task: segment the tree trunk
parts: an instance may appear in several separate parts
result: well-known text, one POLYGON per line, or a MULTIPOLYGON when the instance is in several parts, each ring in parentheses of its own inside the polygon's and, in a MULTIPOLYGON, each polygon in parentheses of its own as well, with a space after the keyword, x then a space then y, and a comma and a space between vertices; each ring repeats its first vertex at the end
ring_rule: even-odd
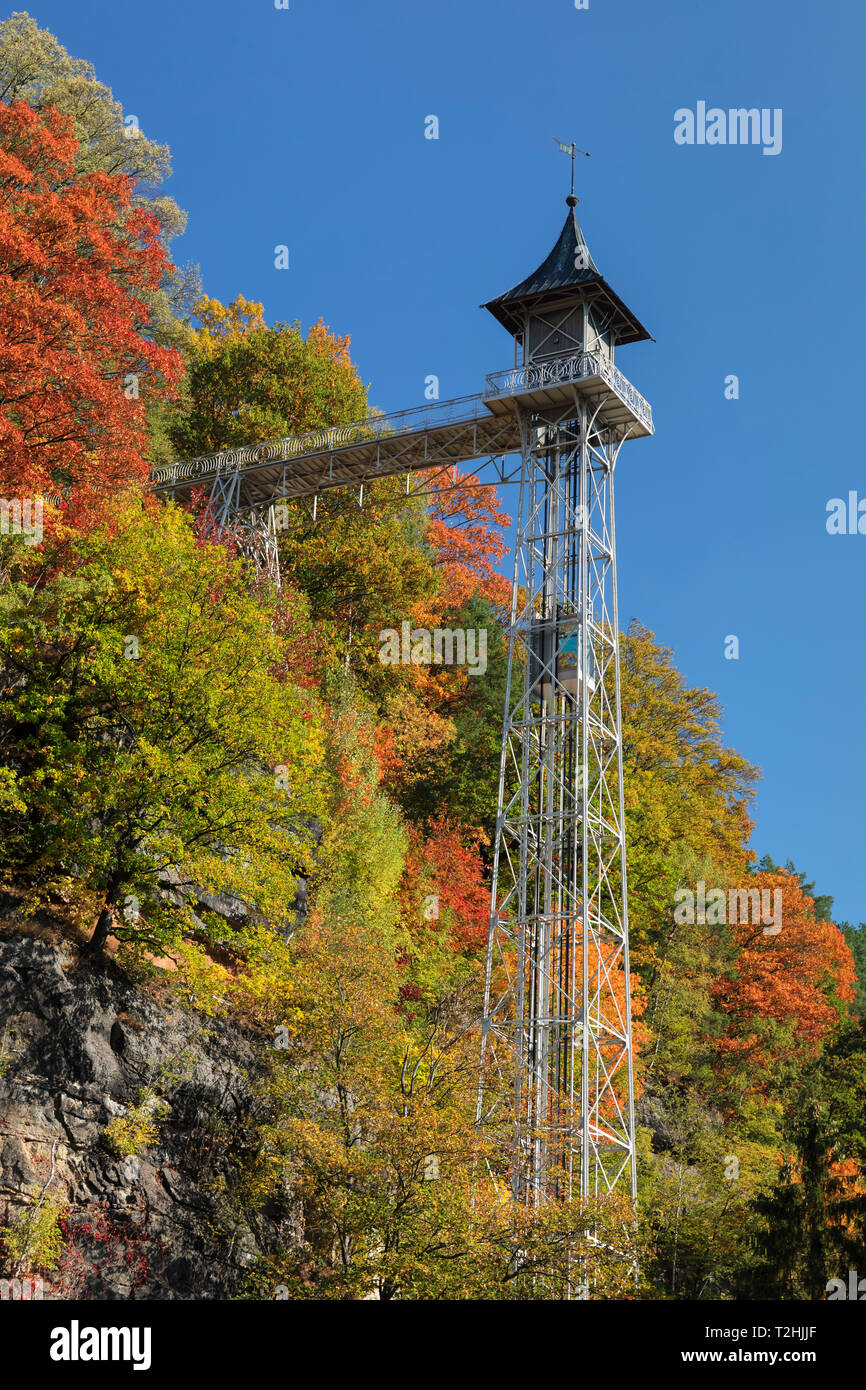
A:
POLYGON ((97 955, 103 952, 113 921, 113 909, 106 904, 101 911, 92 936, 86 948, 87 954, 97 955))
POLYGON ((93 934, 85 949, 85 954, 92 955, 98 955, 103 952, 114 920, 114 910, 120 885, 118 876, 114 875, 109 880, 103 906, 95 926, 93 934))

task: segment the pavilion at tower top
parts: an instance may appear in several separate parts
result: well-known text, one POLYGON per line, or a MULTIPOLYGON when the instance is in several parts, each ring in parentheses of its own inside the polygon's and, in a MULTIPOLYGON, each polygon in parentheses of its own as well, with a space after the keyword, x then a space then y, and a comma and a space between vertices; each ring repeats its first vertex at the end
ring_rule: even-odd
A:
POLYGON ((610 355, 614 346, 650 339, 651 335, 610 286, 595 264, 577 219, 575 197, 567 198, 569 211, 557 242, 538 268, 517 285, 483 305, 524 347, 525 361, 540 355, 552 355, 558 345, 560 352, 566 350, 565 340, 586 342, 585 335, 579 340, 574 330, 586 327, 577 310, 583 307, 598 331, 607 338, 610 355), (557 344, 553 334, 545 331, 545 322, 559 321, 564 331, 557 344), (569 310, 573 311, 574 322, 568 332, 569 310))

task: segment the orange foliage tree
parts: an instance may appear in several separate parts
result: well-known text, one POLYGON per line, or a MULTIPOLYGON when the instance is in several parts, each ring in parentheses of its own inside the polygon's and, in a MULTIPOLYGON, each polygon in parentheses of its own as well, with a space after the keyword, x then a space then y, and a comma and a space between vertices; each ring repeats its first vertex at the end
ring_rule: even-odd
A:
POLYGON ((468 839, 466 832, 443 815, 430 821, 426 828, 426 836, 416 827, 408 826, 409 846, 403 883, 404 907, 413 935, 427 931, 446 931, 452 951, 476 955, 486 948, 490 907, 490 889, 485 885, 483 864, 476 844, 468 839))
POLYGON ((92 515, 101 498, 131 482, 143 485, 147 477, 144 398, 164 397, 183 372, 180 354, 147 341, 148 312, 142 295, 157 288, 168 264, 155 217, 132 207, 132 180, 98 172, 76 177, 74 167, 77 146, 70 119, 52 110, 38 115, 24 102, 0 105, 0 447, 3 459, 2 488, 23 496, 65 492, 79 517, 92 515))
POLYGON ((458 609, 477 592, 488 599, 494 608, 506 608, 510 593, 510 581, 495 568, 506 555, 508 549, 503 529, 509 527, 511 518, 501 510, 496 486, 492 484, 479 485, 475 475, 463 473, 453 465, 438 485, 433 500, 428 532, 428 542, 435 552, 443 571, 443 582, 439 597, 442 613, 458 609))
POLYGON ((729 924, 738 953, 733 970, 716 980, 713 1002, 727 1022, 716 1046, 733 1062, 745 1066, 758 1085, 782 1057, 790 1061, 815 1057, 854 995, 855 969, 853 957, 839 929, 833 923, 813 918, 813 900, 803 893, 796 876, 781 871, 752 874, 747 881, 747 888, 771 895, 761 900, 772 909, 774 902, 781 901, 781 930, 777 932, 769 913, 749 912, 750 921, 729 924))

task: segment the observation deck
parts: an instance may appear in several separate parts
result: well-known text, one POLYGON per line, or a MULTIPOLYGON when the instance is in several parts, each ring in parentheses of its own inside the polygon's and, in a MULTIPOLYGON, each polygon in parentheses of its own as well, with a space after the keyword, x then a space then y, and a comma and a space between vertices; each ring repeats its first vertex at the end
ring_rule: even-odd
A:
POLYGON ((651 407, 620 371, 600 353, 577 352, 571 355, 535 361, 520 367, 488 375, 483 399, 493 413, 511 412, 516 401, 522 407, 542 411, 569 401, 575 390, 598 410, 599 423, 627 433, 630 438, 651 436, 654 431, 651 407))

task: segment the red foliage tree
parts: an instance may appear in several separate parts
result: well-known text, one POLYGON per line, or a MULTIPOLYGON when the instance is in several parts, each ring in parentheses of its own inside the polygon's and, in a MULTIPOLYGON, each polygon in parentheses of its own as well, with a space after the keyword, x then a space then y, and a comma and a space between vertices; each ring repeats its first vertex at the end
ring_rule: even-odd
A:
POLYGON ((501 510, 496 486, 492 484, 479 485, 475 475, 463 473, 454 465, 439 482, 432 504, 428 539, 435 552, 443 574, 443 589, 439 600, 443 612, 456 610, 477 591, 489 600, 494 607, 507 607, 510 593, 510 581, 495 569, 509 549, 502 530, 510 524, 510 517, 501 510))
POLYGON ((853 957, 839 929, 830 922, 815 919, 813 899, 804 894, 796 877, 784 872, 750 875, 747 888, 769 895, 761 900, 761 913, 749 912, 750 920, 729 924, 738 950, 734 979, 724 975, 714 988, 714 1004, 727 1018, 727 1026, 717 1045, 730 1061, 745 1064, 749 1073, 757 1078, 773 1069, 779 1060, 777 1024, 785 1028, 788 1039, 784 1056, 815 1057, 827 1033, 837 1024, 845 1005, 854 999, 855 967, 853 957), (781 902, 781 930, 769 919, 775 902, 781 902))
POLYGON ((126 177, 94 173, 76 178, 74 167, 76 145, 70 120, 52 109, 38 114, 22 101, 0 106, 0 449, 3 492, 24 497, 63 492, 80 520, 98 509, 99 499, 130 483, 142 485, 147 477, 144 396, 154 399, 166 393, 183 372, 181 355, 147 341, 148 311, 141 293, 156 288, 168 264, 155 218, 131 207, 132 182, 126 177))
POLYGON ((413 827, 409 829, 410 842, 403 883, 403 899, 409 922, 423 924, 417 929, 447 930, 452 950, 469 955, 483 952, 487 942, 490 908, 490 892, 484 881, 483 863, 476 844, 467 843, 467 832, 460 827, 449 823, 444 816, 430 822, 425 836, 413 827))

